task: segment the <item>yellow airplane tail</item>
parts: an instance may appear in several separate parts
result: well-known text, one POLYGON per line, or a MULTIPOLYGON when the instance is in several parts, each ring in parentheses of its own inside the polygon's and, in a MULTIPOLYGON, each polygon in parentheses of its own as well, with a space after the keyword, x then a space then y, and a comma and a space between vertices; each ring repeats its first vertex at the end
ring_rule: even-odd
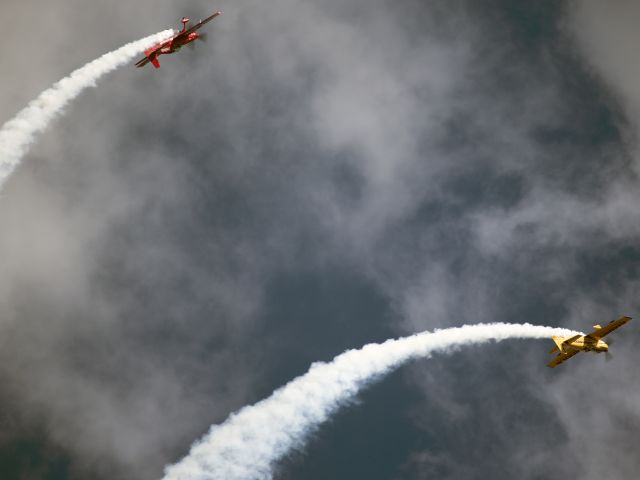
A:
POLYGON ((557 336, 552 336, 552 338, 556 345, 549 353, 553 353, 557 351, 562 352, 563 352, 563 344, 566 339, 565 337, 557 336))

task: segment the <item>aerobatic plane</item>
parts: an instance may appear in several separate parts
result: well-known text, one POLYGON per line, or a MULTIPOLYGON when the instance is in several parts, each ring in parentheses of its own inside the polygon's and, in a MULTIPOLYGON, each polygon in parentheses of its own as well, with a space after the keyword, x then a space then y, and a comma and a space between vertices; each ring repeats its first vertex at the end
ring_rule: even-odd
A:
POLYGON ((142 67, 146 65, 150 62, 156 68, 160 68, 160 64, 158 60, 159 55, 176 53, 182 46, 190 44, 199 39, 204 40, 204 35, 196 31, 222 13, 218 11, 212 15, 187 29, 187 25, 191 20, 185 16, 181 21, 183 25, 183 29, 170 38, 159 43, 151 47, 145 51, 145 57, 136 63, 136 67, 142 67))
POLYGON ((608 353, 609 345, 602 340, 602 338, 631 320, 631 317, 624 316, 617 320, 612 321, 604 327, 597 325, 594 326, 594 331, 586 335, 576 335, 572 337, 567 337, 553 336, 552 338, 556 345, 549 353, 560 352, 547 366, 553 368, 567 360, 582 351, 592 351, 598 353, 608 353))

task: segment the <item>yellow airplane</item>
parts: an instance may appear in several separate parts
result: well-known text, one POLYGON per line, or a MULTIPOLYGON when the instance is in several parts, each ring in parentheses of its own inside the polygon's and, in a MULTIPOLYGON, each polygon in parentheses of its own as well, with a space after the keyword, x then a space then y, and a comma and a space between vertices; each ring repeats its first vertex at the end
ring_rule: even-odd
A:
POLYGON ((556 345, 549 353, 560 352, 547 366, 553 368, 567 360, 582 351, 594 351, 597 353, 608 352, 609 346, 602 339, 603 337, 630 321, 632 317, 624 316, 619 319, 612 321, 604 327, 597 325, 594 326, 594 331, 586 335, 578 335, 571 337, 552 336, 552 338, 556 345))

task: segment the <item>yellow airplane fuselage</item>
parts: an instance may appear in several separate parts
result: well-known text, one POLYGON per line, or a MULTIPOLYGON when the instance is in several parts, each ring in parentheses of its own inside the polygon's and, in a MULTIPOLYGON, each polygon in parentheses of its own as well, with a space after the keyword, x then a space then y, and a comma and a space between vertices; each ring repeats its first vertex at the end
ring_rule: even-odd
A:
POLYGON ((586 336, 581 336, 571 341, 567 342, 571 337, 553 337, 553 339, 563 353, 570 350, 590 351, 594 351, 599 353, 608 351, 608 346, 602 339, 596 339, 586 336))

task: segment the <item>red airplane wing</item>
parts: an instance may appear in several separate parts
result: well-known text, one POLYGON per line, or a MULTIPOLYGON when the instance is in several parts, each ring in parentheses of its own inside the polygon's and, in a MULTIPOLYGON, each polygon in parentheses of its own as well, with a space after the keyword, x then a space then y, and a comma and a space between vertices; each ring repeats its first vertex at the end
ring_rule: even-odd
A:
POLYGON ((212 20, 216 17, 222 14, 222 12, 218 11, 209 17, 205 19, 200 21, 196 24, 184 31, 180 33, 173 38, 174 41, 179 41, 190 34, 192 32, 196 31, 204 25, 212 20))

